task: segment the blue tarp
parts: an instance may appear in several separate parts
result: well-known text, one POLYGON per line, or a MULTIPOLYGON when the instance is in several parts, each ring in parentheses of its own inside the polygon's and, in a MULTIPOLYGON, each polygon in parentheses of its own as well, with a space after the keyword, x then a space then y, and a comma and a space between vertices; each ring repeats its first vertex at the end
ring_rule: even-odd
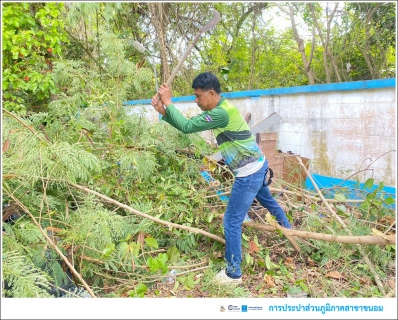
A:
MULTIPOLYGON (((318 187, 323 193, 326 198, 333 198, 335 193, 343 193, 347 199, 365 199, 366 195, 370 193, 379 188, 379 185, 374 185, 370 188, 365 187, 365 183, 361 183, 353 180, 347 180, 314 174, 311 175, 318 187)), ((396 201, 396 188, 387 186, 383 186, 381 190, 377 192, 377 196, 384 199, 391 197, 396 201)), ((305 186, 307 190, 315 190, 315 188, 310 180, 307 176, 305 186)), ((395 202, 391 207, 395 208, 395 202)))

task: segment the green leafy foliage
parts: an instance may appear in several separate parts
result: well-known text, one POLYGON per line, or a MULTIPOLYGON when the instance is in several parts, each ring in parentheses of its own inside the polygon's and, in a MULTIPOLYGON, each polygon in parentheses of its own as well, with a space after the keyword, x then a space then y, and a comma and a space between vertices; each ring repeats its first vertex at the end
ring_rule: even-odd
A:
MULTIPOLYGON (((199 217, 194 217, 195 210, 201 211, 206 202, 197 191, 203 188, 204 182, 198 178, 203 154, 214 152, 199 135, 190 135, 181 139, 182 135, 175 129, 161 124, 151 124, 143 114, 127 114, 127 110, 122 106, 123 96, 108 105, 105 98, 86 91, 86 87, 73 84, 68 91, 50 104, 47 113, 39 113, 24 119, 14 114, 8 116, 3 129, 9 142, 9 147, 4 154, 4 168, 8 174, 21 177, 21 181, 11 179, 6 182, 7 190, 15 190, 13 195, 27 199, 26 207, 38 218, 39 212, 46 218, 41 221, 42 227, 50 226, 59 228, 63 246, 75 248, 74 257, 85 256, 92 260, 82 260, 79 264, 79 271, 85 279, 92 279, 94 284, 103 284, 104 279, 98 276, 104 269, 108 272, 136 272, 139 280, 146 273, 163 274, 168 271, 167 261, 180 262, 180 252, 174 244, 178 240, 178 244, 188 251, 197 245, 195 236, 185 231, 181 233, 184 237, 164 237, 164 230, 152 222, 132 216, 123 210, 115 210, 96 201, 94 197, 71 190, 63 181, 86 183, 92 188, 121 202, 129 203, 133 208, 159 216, 166 220, 182 222, 188 224, 199 223, 199 217), (146 252, 158 248, 169 248, 168 253, 148 257, 146 252), (148 269, 135 270, 135 265, 147 265, 148 269), (101 106, 91 106, 92 101, 103 101, 101 106), (143 242, 139 241, 140 234, 148 234, 143 242), (44 184, 40 183, 41 178, 50 179, 44 184), (46 207, 43 212, 43 196, 46 207), (23 161, 15 161, 19 156, 23 161)), ((56 70, 56 79, 63 87, 69 81, 61 77, 70 71, 81 76, 86 71, 81 64, 70 62, 56 70)), ((22 242, 25 236, 30 246, 36 241, 33 235, 41 236, 37 229, 32 228, 33 233, 26 232, 30 224, 22 225, 14 231, 22 242)), ((38 249, 36 255, 43 255, 42 249, 38 249)), ((138 296, 142 296, 143 291, 139 291, 138 296)))
POLYGON ((184 288, 184 289, 188 290, 192 290, 195 286, 194 274, 192 273, 188 273, 187 275, 179 276, 177 278, 178 282, 182 284, 184 288))
POLYGON ((15 297, 24 298, 31 297, 35 298, 40 297, 50 297, 47 291, 50 287, 51 278, 47 274, 30 262, 28 258, 23 256, 19 252, 9 251, 3 258, 3 264, 2 268, 3 280, 7 283, 8 287, 3 292, 4 297, 15 297))
POLYGON ((140 297, 140 298, 144 297, 145 293, 147 292, 148 288, 145 284, 140 284, 132 291, 130 291, 130 297, 140 297))
POLYGON ((145 241, 147 245, 151 247, 156 249, 158 248, 158 244, 156 240, 157 239, 155 239, 151 237, 150 238, 146 238, 145 241))
POLYGON ((383 190, 384 185, 381 181, 378 186, 374 187, 374 178, 370 178, 365 181, 364 186, 366 191, 365 200, 360 207, 364 217, 369 220, 374 221, 383 217, 386 213, 396 202, 394 199, 383 190))
MULTIPOLYGON (((185 135, 164 122, 150 122, 146 108, 124 105, 127 99, 147 97, 154 87, 152 69, 141 65, 140 57, 131 46, 132 39, 145 39, 148 27, 144 3, 75 3, 66 8, 60 3, 33 4, 23 3, 4 4, 3 65, 4 108, 2 128, 3 140, 3 200, 11 203, 13 198, 18 198, 32 215, 5 227, 3 255, 8 258, 6 279, 14 284, 5 294, 9 296, 46 296, 49 281, 60 284, 65 276, 58 262, 59 256, 46 242, 38 228, 30 219, 35 218, 42 228, 55 228, 57 232, 57 246, 73 263, 79 273, 92 287, 101 288, 101 295, 140 297, 163 294, 156 285, 166 278, 165 273, 174 265, 195 264, 197 258, 210 257, 209 266, 222 261, 222 246, 190 231, 167 227, 74 188, 72 183, 77 183, 153 217, 191 227, 209 230, 222 238, 222 227, 217 217, 225 209, 200 175, 203 165, 202 159, 215 151, 199 134, 185 135), (17 267, 31 272, 12 274, 17 267), (45 62, 50 54, 51 65, 45 62), (61 28, 68 32, 67 40, 61 28)), ((234 3, 196 4, 187 3, 169 5, 171 25, 180 25, 176 17, 185 19, 194 7, 201 20, 211 5, 223 12, 223 24, 204 36, 197 45, 198 54, 191 56, 182 76, 178 76, 173 85, 174 95, 193 94, 190 82, 199 71, 212 71, 219 73, 224 91, 302 85, 308 82, 299 61, 300 54, 291 48, 294 44, 290 30, 281 33, 262 20, 267 3, 234 3)), ((274 277, 285 290, 311 292, 311 282, 295 275, 275 254, 280 237, 264 243, 249 230, 244 231, 243 241, 244 273, 274 277)), ((329 245, 315 240, 311 246, 302 245, 307 259, 323 269, 335 261, 356 272, 369 273, 369 267, 357 262, 360 258, 354 247, 333 243, 329 245)), ((192 291, 197 285, 216 296, 248 297, 249 291, 242 287, 222 291, 208 280, 214 275, 210 272, 201 277, 194 272, 177 276, 173 291, 181 290, 192 291)), ((381 183, 378 189, 370 192, 361 208, 365 219, 372 217, 374 223, 391 213, 384 206, 394 204, 394 199, 383 195, 381 183)), ((322 215, 320 206, 313 202, 308 208, 314 212, 301 219, 303 229, 339 234, 343 232, 341 226, 322 215)), ((390 263, 395 257, 395 246, 389 245, 382 248, 370 246, 366 249, 382 274, 386 274, 390 263)), ((338 214, 348 221, 357 235, 369 234, 370 225, 360 223, 349 207, 338 204, 338 214)), ((318 46, 314 51, 312 67, 323 82, 322 49, 318 46)), ((336 28, 333 32, 335 43, 344 48, 344 39, 339 38, 336 28)), ((335 194, 336 201, 345 201, 347 193, 340 191, 335 194)), ((179 39, 177 27, 173 32, 176 36, 170 43, 174 44, 179 39)), ((268 293, 276 294, 282 287, 270 288, 268 293)), ((360 60, 360 51, 354 50, 351 54, 360 60)), ((223 183, 222 172, 213 172, 223 183)), ((195 25, 188 34, 197 34, 195 25)), ((306 54, 310 52, 312 46, 306 45, 306 54)), ((356 283, 348 290, 355 293, 356 283)), ((396 55, 390 52, 389 59, 396 55)))
POLYGON ((36 111, 45 106, 51 95, 57 93, 57 88, 52 77, 52 64, 61 53, 62 46, 67 40, 66 34, 64 30, 64 21, 61 15, 63 3, 14 3, 3 3, 2 17, 3 25, 3 59, 2 70, 3 104, 7 110, 25 114, 32 111, 36 111))
POLYGON ((161 270, 162 274, 164 274, 166 273, 168 269, 166 263, 168 260, 167 254, 161 253, 156 257, 155 258, 149 257, 147 263, 150 271, 154 272, 160 270, 161 270))

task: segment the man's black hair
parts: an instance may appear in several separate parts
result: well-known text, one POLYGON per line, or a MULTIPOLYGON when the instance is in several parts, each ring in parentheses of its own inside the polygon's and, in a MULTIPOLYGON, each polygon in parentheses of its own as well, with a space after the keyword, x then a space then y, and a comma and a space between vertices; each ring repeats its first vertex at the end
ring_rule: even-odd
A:
POLYGON ((193 80, 192 87, 194 89, 203 89, 201 90, 207 91, 212 89, 219 94, 221 93, 220 83, 218 79, 213 73, 209 72, 205 72, 200 74, 193 80))

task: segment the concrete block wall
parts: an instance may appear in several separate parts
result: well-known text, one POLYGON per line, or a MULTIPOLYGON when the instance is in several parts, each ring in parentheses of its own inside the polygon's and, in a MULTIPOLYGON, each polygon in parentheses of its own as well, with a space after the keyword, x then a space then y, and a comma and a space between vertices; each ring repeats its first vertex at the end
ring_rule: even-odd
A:
MULTIPOLYGON (((282 118, 281 122, 267 131, 277 133, 276 147, 284 152, 290 151, 310 159, 310 172, 321 175, 364 182, 369 178, 375 178, 375 184, 382 182, 387 186, 396 186, 396 158, 397 140, 396 79, 382 79, 376 80, 350 82, 331 84, 247 91, 222 94, 237 106, 243 116, 251 112, 250 126, 253 126, 274 112, 278 113, 282 118)), ((178 109, 187 116, 193 116, 201 112, 194 102, 194 96, 173 98, 173 101, 178 109)), ((126 106, 131 107, 139 105, 147 110, 148 117, 153 121, 159 121, 158 116, 149 105, 150 99, 138 101, 127 101, 126 106)), ((210 131, 202 135, 210 142, 215 143, 214 138, 210 131)))

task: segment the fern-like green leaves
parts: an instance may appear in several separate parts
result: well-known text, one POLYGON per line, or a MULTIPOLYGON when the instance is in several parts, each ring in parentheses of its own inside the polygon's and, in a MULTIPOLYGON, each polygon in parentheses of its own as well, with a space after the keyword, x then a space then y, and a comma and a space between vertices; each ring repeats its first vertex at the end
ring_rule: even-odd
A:
POLYGON ((28 257, 24 256, 19 252, 13 251, 9 251, 3 255, 3 280, 6 285, 3 292, 3 296, 8 297, 18 297, 23 298, 32 297, 36 298, 41 297, 51 297, 48 291, 51 287, 50 283, 52 280, 49 275, 42 270, 38 268, 32 263, 28 257))
MULTIPOLYGON (((3 182, 6 203, 18 199, 29 214, 12 226, 7 224, 3 253, 7 258, 3 276, 10 286, 5 292, 6 296, 18 297, 49 296, 48 291, 54 289, 66 280, 65 274, 60 266, 58 253, 48 245, 37 225, 28 219, 34 218, 44 231, 47 227, 57 229, 57 245, 64 255, 72 258, 77 271, 95 285, 104 281, 97 275, 106 270, 134 272, 132 263, 144 265, 149 256, 138 257, 146 250, 151 251, 150 243, 143 241, 149 237, 163 249, 175 244, 177 236, 155 222, 135 215, 73 188, 70 183, 77 183, 99 192, 144 213, 177 223, 191 225, 198 221, 206 201, 197 190, 201 190, 204 182, 200 180, 201 159, 206 154, 214 153, 212 149, 199 134, 186 135, 164 122, 151 123, 145 110, 122 104, 153 83, 152 69, 145 67, 137 68, 136 63, 129 60, 126 51, 132 47, 129 39, 112 33, 99 27, 100 57, 94 66, 81 61, 61 60, 53 63, 53 78, 59 90, 47 107, 46 112, 31 114, 23 118, 16 115, 3 114, 2 134, 3 138, 3 175, 8 177, 3 182), (101 252, 109 245, 114 246, 115 251, 104 257, 101 252), (80 259, 81 255, 90 259, 80 259)), ((69 18, 76 23, 85 17, 83 12, 90 14, 100 8, 105 16, 120 8, 117 4, 76 4, 71 7, 69 18)), ((177 245, 185 251, 192 249, 197 244, 194 236, 190 237, 188 232, 181 232, 182 236, 177 245)), ((139 269, 138 274, 148 273, 146 269, 139 269)))

